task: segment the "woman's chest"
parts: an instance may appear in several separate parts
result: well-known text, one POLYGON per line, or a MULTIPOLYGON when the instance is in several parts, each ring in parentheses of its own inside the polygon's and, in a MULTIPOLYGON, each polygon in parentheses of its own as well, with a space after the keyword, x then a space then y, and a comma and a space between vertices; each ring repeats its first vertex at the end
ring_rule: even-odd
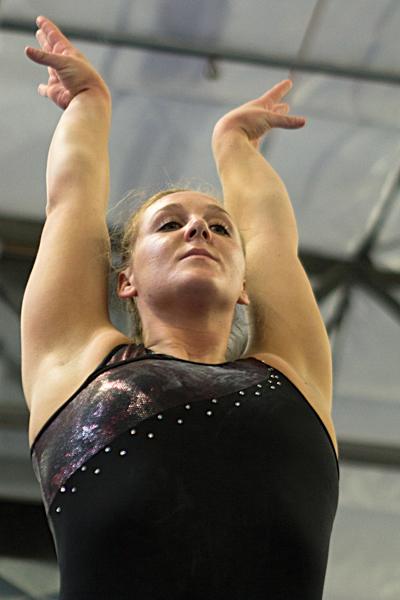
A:
MULTIPOLYGON (((73 474, 87 481, 86 472, 90 473, 89 482, 104 481, 107 473, 114 478, 116 465, 121 465, 121 482, 130 473, 135 480, 142 474, 144 482, 150 482, 160 468, 163 473, 169 460, 172 468, 185 467, 185 472, 198 474, 200 485, 212 488, 212 472, 219 464, 217 481, 229 472, 238 483, 256 469, 255 485, 264 477, 268 485, 286 478, 288 483, 283 488, 285 494, 288 486, 299 485, 307 490, 315 485, 314 480, 336 481, 336 465, 332 447, 319 419, 301 395, 284 375, 270 367, 263 369, 262 363, 253 365, 257 373, 268 371, 268 377, 258 377, 251 383, 231 375, 227 382, 216 377, 208 389, 192 386, 179 374, 175 364, 170 364, 176 378, 165 378, 159 387, 148 374, 156 363, 163 363, 164 372, 166 361, 150 360, 141 365, 147 377, 141 378, 131 372, 122 373, 120 367, 99 376, 63 407, 35 442, 33 456, 48 505, 61 489, 60 498, 64 497, 62 488, 73 474), (239 467, 243 469, 243 477, 238 475, 239 467)), ((74 487, 82 492, 81 482, 74 487)))
MULTIPOLYGON (((83 403, 80 409, 90 411, 110 400, 113 394, 118 396, 121 390, 133 396, 139 392, 143 395, 141 402, 146 402, 146 396, 157 395, 152 399, 161 404, 163 396, 169 396, 173 404, 180 402, 184 405, 187 399, 186 394, 193 398, 202 399, 207 396, 211 398, 226 395, 231 389, 235 389, 238 395, 246 395, 248 390, 252 389, 252 383, 257 382, 260 387, 253 390, 257 398, 261 393, 260 388, 264 388, 263 393, 278 391, 282 381, 274 382, 275 374, 271 380, 269 367, 283 374, 301 393, 320 418, 327 430, 337 453, 337 443, 333 423, 320 396, 310 383, 305 381, 284 361, 277 356, 265 354, 258 354, 252 357, 265 364, 265 369, 256 363, 256 371, 248 373, 244 370, 224 370, 212 369, 211 375, 203 365, 188 365, 183 362, 152 360, 138 361, 135 368, 139 373, 139 379, 129 384, 125 378, 130 379, 128 371, 121 375, 121 370, 114 369, 110 376, 105 373, 94 380, 89 389, 83 389, 79 399, 79 389, 100 362, 99 355, 93 357, 79 368, 73 369, 50 370, 46 383, 37 401, 32 404, 29 432, 31 446, 42 429, 53 420, 59 418, 56 414, 65 409, 72 413, 75 408, 79 412, 79 402, 83 403), (152 377, 156 383, 152 384, 152 377)), ((103 348, 102 357, 106 354, 103 348)))

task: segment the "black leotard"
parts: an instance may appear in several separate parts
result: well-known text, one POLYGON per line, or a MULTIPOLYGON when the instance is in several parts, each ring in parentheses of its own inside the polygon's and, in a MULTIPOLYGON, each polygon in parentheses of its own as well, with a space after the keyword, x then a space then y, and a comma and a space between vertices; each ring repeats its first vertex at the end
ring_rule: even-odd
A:
POLYGON ((115 347, 77 391, 56 411, 35 438, 31 455, 56 549, 60 573, 60 600, 321 600, 328 557, 330 538, 338 503, 339 467, 332 442, 322 420, 296 387, 281 372, 252 357, 215 365, 197 363, 151 352, 141 345, 125 344, 115 347))

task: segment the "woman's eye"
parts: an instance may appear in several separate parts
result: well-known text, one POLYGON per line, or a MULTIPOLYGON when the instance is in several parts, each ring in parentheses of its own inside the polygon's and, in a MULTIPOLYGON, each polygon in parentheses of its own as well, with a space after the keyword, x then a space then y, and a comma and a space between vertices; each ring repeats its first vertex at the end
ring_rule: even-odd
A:
POLYGON ((220 224, 216 224, 212 226, 223 228, 222 229, 224 230, 225 234, 229 235, 229 231, 224 225, 220 224))
MULTIPOLYGON (((225 233, 225 234, 230 235, 230 234, 229 230, 223 225, 218 223, 216 224, 211 225, 211 227, 219 227, 223 229, 225 233)), ((160 230, 164 229, 167 225, 175 224, 179 225, 179 223, 175 221, 169 221, 161 226, 160 229, 160 230)))
POLYGON ((165 228, 167 225, 174 224, 172 223, 179 224, 176 222, 170 221, 172 222, 168 222, 164 224, 160 227, 160 230, 165 228))

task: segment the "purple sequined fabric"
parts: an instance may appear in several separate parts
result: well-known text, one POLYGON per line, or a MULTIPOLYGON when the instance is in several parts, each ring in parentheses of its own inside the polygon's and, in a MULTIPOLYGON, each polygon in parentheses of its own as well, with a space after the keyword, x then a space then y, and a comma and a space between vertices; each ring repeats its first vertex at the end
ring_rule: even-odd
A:
POLYGON ((153 355, 141 345, 130 344, 119 347, 113 355, 92 373, 77 391, 53 416, 45 425, 35 439, 31 454, 34 472, 40 484, 43 499, 47 514, 58 490, 78 468, 117 436, 142 421, 171 407, 182 405, 189 400, 194 402, 210 398, 218 398, 256 384, 265 379, 274 372, 273 368, 254 358, 242 359, 217 365, 209 365, 176 359, 163 355, 153 355))

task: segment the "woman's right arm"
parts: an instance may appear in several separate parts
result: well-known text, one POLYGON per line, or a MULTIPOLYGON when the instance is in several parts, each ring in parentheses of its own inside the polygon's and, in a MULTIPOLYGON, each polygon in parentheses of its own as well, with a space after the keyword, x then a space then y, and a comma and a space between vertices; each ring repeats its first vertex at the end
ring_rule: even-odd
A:
POLYGON ((79 52, 52 22, 43 17, 38 17, 37 22, 39 28, 36 35, 42 49, 27 47, 26 54, 31 60, 48 67, 49 75, 48 83, 39 85, 38 91, 42 96, 46 96, 64 110, 54 134, 49 151, 47 170, 47 216, 56 207, 78 201, 80 210, 89 207, 97 212, 106 211, 109 191, 108 142, 111 114, 111 96, 104 81, 83 54, 79 52))
POLYGON ((108 310, 108 280, 110 247, 106 216, 109 191, 109 169, 108 146, 111 112, 111 98, 107 86, 89 62, 69 41, 53 23, 44 17, 39 17, 37 37, 42 49, 26 48, 26 55, 32 60, 49 68, 49 83, 39 85, 39 93, 49 98, 64 110, 53 136, 48 156, 46 221, 42 233, 38 253, 25 290, 21 314, 22 368, 23 386, 28 405, 37 380, 45 366, 69 364, 96 333, 111 326, 108 310))

